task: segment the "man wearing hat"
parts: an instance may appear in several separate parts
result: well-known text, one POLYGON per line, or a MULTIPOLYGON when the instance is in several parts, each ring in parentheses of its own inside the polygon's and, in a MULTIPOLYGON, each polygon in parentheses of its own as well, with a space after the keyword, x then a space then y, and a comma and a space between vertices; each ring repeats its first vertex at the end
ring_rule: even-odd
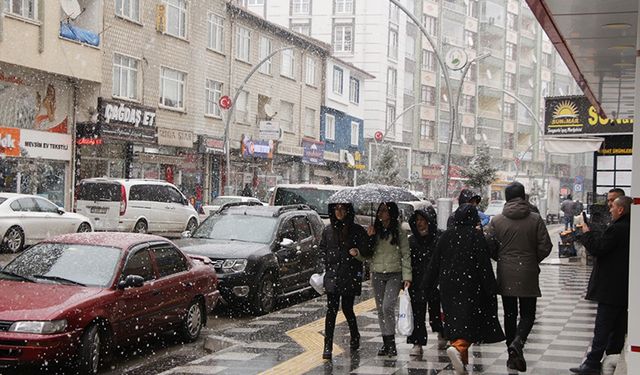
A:
MULTIPOLYGON (((469 189, 462 189, 458 198, 459 208, 465 204, 470 204, 477 208, 478 205, 481 201, 481 196, 469 189)), ((488 224, 490 219, 483 211, 478 210, 478 226, 480 227, 484 226, 488 224)), ((447 228, 451 228, 453 226, 455 211, 449 218, 447 222, 447 228)))

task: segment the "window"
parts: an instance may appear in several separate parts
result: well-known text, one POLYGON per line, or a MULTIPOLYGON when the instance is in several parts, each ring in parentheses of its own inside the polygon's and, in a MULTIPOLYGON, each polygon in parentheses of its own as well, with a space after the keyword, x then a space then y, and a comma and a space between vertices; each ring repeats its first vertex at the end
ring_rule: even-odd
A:
POLYGON ((351 122, 351 142, 350 142, 352 146, 358 146, 359 144, 359 134, 360 124, 357 122, 351 122))
POLYGON ((296 233, 299 241, 302 241, 312 236, 312 232, 307 217, 298 216, 293 218, 293 222, 296 233))
POLYGON ((462 98, 462 108, 463 112, 470 113, 475 113, 475 96, 465 95, 463 93, 462 98))
POLYGON ((208 20, 209 24, 208 37, 208 46, 209 48, 219 52, 223 52, 224 48, 224 18, 214 14, 209 14, 208 20))
POLYGON ((407 35, 406 40, 406 49, 405 54, 406 58, 408 58, 412 60, 415 60, 415 39, 413 36, 407 35))
POLYGON ((404 94, 409 95, 413 96, 413 88, 414 74, 411 72, 405 71, 404 76, 404 94))
POLYGON ((435 57, 434 52, 424 49, 423 50, 422 66, 423 70, 425 70, 435 72, 436 68, 436 61, 435 57))
POLYGON ((117 15, 126 18, 136 21, 140 21, 140 11, 139 13, 140 7, 139 0, 116 0, 115 11, 117 15))
POLYGON ((221 110, 218 103, 222 95, 222 91, 223 83, 208 79, 206 81, 206 102, 205 113, 212 116, 221 117, 221 110))
POLYGON ((353 14, 354 9, 353 6, 353 0, 334 0, 334 14, 338 15, 339 14, 353 14))
POLYGON ((248 5, 251 6, 263 6, 265 0, 248 0, 248 5))
POLYGON ((149 254, 147 250, 140 250, 134 254, 129 257, 125 266, 122 272, 122 280, 124 280, 127 276, 132 275, 142 276, 145 281, 151 280, 155 277, 151 261, 149 254))
POLYGON ((46 200, 39 198, 33 198, 36 202, 40 212, 56 213, 57 214, 58 213, 59 209, 56 205, 46 200))
POLYGON ((248 115, 249 93, 243 90, 239 94, 235 104, 236 108, 235 114, 236 118, 239 122, 248 122, 248 115))
POLYGON ((334 48, 334 52, 352 52, 353 32, 353 24, 335 24, 333 32, 334 42, 333 44, 334 48))
POLYGON ((280 117, 283 129, 291 132, 294 131, 293 126, 294 104, 289 102, 281 101, 280 110, 281 117, 280 117))
POLYGON ((250 54, 250 43, 251 33, 249 29, 239 26, 238 25, 236 33, 236 58, 245 62, 249 62, 250 54))
POLYGON ((466 47, 471 48, 475 48, 475 47, 477 43, 477 33, 474 32, 469 30, 465 30, 464 33, 464 42, 466 47))
POLYGON ((477 14, 478 14, 477 10, 478 10, 477 0, 470 0, 467 2, 466 13, 467 16, 477 18, 477 14))
POLYGON ((507 11, 507 16, 506 20, 507 28, 510 30, 517 31, 518 29, 518 16, 515 14, 508 12, 507 11))
POLYGON ((290 27, 291 30, 298 33, 308 36, 310 36, 310 20, 306 20, 304 23, 300 23, 299 20, 295 20, 296 21, 295 23, 291 22, 290 27))
POLYGON ((20 211, 25 212, 39 212, 39 209, 34 199, 32 198, 23 198, 18 200, 20 208, 20 211))
POLYGON ((167 22, 166 33, 175 36, 182 38, 186 38, 187 9, 187 5, 186 0, 165 0, 167 8, 167 22))
POLYGON ((343 93, 343 71, 341 68, 334 66, 333 73, 333 92, 337 94, 342 95, 343 93))
POLYGON ((434 136, 435 121, 421 119, 420 132, 420 138, 423 139, 432 139, 434 136))
POLYGON ((516 112, 515 103, 506 103, 505 101, 504 106, 504 118, 510 120, 515 120, 516 118, 516 112))
POLYGON ((313 57, 307 56, 306 57, 305 82, 305 83, 309 85, 314 86, 316 85, 316 62, 313 57))
POLYGON ((113 80, 112 95, 115 97, 129 99, 136 99, 137 95, 138 81, 137 83, 138 60, 121 55, 115 54, 113 60, 113 80))
POLYGON ((399 24, 399 11, 400 11, 398 7, 392 3, 390 3, 389 14, 390 21, 396 24, 396 25, 399 24))
POLYGON ((314 137, 315 135, 315 125, 316 113, 314 109, 309 108, 305 108, 305 113, 304 132, 305 136, 309 136, 314 137))
POLYGON ((37 0, 4 0, 4 9, 7 13, 27 18, 34 20, 38 19, 37 0))
POLYGON ((437 20, 435 17, 424 14, 423 13, 422 21, 423 25, 427 31, 431 36, 437 36, 437 20))
POLYGON ((329 114, 325 114, 325 138, 327 139, 334 140, 335 138, 335 118, 334 116, 329 114))
POLYGON ((286 50, 282 51, 281 56, 282 56, 281 67, 281 75, 291 78, 294 78, 294 52, 291 48, 286 50))
MULTIPOLYGON (((267 57, 272 51, 272 40, 264 36, 260 36, 260 49, 259 60, 261 61, 267 57)), ((259 72, 266 74, 271 74, 272 70, 272 59, 270 58, 262 64, 259 68, 259 72)))
POLYGON ((542 66, 543 66, 550 69, 552 68, 552 58, 551 54, 542 52, 542 56, 541 58, 542 66))
POLYGON ((385 133, 390 131, 393 135, 395 132, 395 127, 396 111, 395 106, 387 104, 386 115, 385 133), (391 124, 394 124, 393 128, 390 128, 391 124))
POLYGON ((504 132, 504 141, 503 145, 504 149, 511 150, 515 149, 514 148, 514 134, 504 132))
POLYGON ((180 109, 184 109, 184 93, 186 77, 186 74, 172 69, 163 67, 161 70, 161 89, 160 104, 167 107, 180 109))
POLYGON ((507 72, 505 72, 505 88, 512 91, 516 89, 516 81, 515 74, 507 72))
POLYGON ((310 13, 310 4, 311 0, 291 0, 291 14, 294 15, 309 15, 310 13))
POLYGON ((181 193, 175 188, 171 186, 161 186, 159 190, 163 191, 163 195, 164 203, 174 203, 183 204, 184 200, 185 200, 181 193))
POLYGON ((510 60, 516 60, 517 58, 517 49, 515 44, 507 42, 506 44, 505 55, 506 53, 506 58, 510 60))
POLYGON ((358 79, 353 77, 350 77, 350 91, 349 95, 351 103, 359 104, 359 98, 360 84, 358 79))
POLYGON ((165 246, 152 249, 155 256, 157 267, 158 267, 159 277, 165 277, 174 274, 186 271, 189 269, 185 258, 177 249, 170 247, 163 247, 165 246))
POLYGON ((388 68, 387 81, 387 97, 394 98, 396 97, 397 85, 397 72, 396 70, 392 68, 388 68))
POLYGON ((388 57, 393 58, 391 59, 397 60, 398 56, 398 32, 395 28, 390 28, 389 31, 388 57))
POLYGON ((424 85, 422 85, 421 90, 421 101, 425 102, 431 105, 435 105, 435 100, 436 94, 435 87, 424 85))

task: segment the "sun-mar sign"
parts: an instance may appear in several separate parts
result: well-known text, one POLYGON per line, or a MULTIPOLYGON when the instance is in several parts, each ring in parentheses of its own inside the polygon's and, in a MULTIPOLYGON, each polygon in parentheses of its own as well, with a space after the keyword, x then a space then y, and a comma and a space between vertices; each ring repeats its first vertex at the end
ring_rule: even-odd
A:
POLYGON ((579 135, 590 134, 594 135, 615 134, 633 134, 634 119, 610 119, 599 116, 595 108, 591 104, 585 96, 565 96, 563 97, 555 97, 545 98, 545 135, 579 135))

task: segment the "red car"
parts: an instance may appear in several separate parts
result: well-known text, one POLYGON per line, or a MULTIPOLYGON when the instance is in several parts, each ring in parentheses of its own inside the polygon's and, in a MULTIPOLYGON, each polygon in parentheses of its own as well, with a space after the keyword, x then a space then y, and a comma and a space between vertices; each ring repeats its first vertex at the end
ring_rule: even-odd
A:
POLYGON ((29 248, 0 271, 0 366, 74 361, 81 373, 97 373, 99 365, 105 362, 112 350, 120 344, 133 342, 141 336, 175 329, 187 342, 197 339, 206 320, 207 314, 218 303, 217 276, 208 258, 187 256, 171 242, 158 236, 128 233, 77 233, 50 238, 29 248))

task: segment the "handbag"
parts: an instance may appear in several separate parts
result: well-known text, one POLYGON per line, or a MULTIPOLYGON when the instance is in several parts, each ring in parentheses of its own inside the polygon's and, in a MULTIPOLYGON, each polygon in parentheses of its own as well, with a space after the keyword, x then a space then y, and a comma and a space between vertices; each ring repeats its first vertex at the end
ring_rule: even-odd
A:
POLYGON ((315 273, 311 275, 309 282, 316 292, 320 294, 324 294, 325 293, 324 286, 324 277, 325 273, 324 272, 322 273, 315 273))
POLYGON ((412 309, 411 304, 411 300, 408 292, 404 290, 400 292, 399 301, 399 313, 398 317, 396 330, 399 335, 408 336, 412 334, 414 326, 412 309))

